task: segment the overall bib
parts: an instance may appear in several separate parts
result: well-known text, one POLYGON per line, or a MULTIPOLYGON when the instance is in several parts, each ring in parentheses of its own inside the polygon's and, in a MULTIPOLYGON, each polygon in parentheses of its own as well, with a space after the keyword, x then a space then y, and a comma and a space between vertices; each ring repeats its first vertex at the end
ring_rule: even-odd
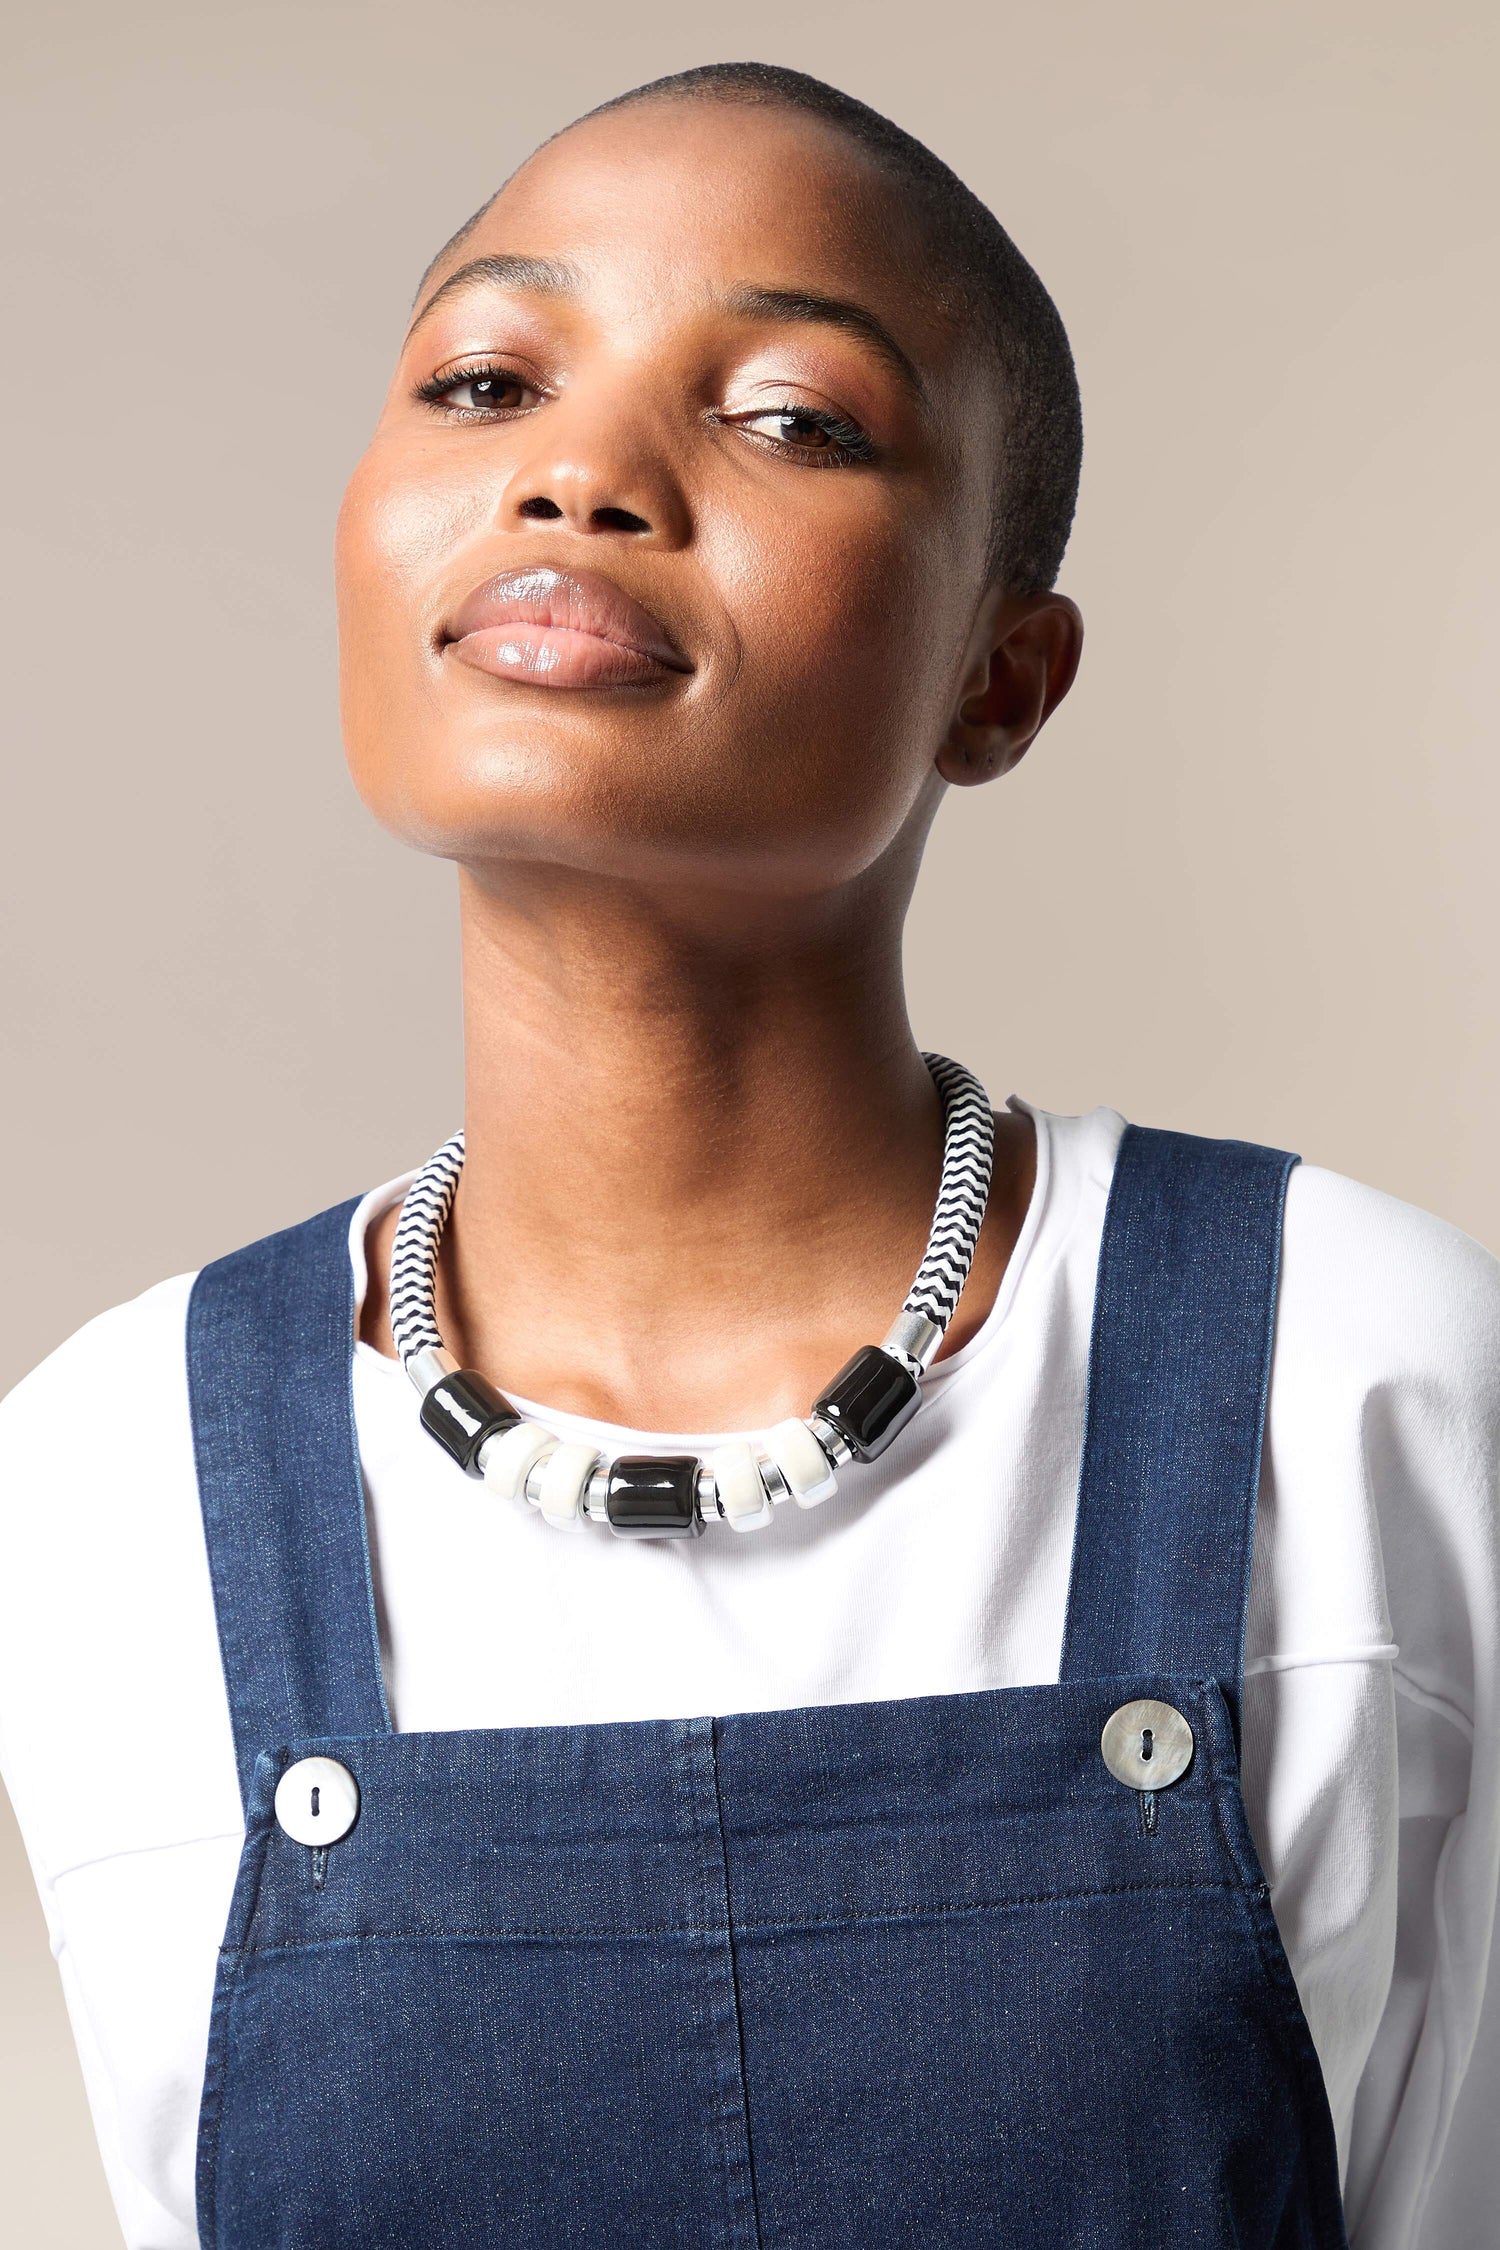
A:
POLYGON ((715 1717, 426 1733, 392 1732, 380 1669, 351 1397, 351 1202, 207 1267, 188 1312, 190 1389, 202 1504, 248 1830, 217 1975, 199 2136, 199 2227, 204 2250, 904 2250, 978 2244, 1048 2250, 1346 2250, 1334 2136, 1321 2075, 1243 1811, 1237 1758, 1243 1629, 1287 1171, 1280 1152, 1130 1128, 1121 1145, 1101 1249, 1071 1587, 1058 1683, 715 1717), (354 1824, 326 1847, 297 1841, 275 1814, 277 1781, 294 1761, 334 1758, 358 1783, 354 1824))

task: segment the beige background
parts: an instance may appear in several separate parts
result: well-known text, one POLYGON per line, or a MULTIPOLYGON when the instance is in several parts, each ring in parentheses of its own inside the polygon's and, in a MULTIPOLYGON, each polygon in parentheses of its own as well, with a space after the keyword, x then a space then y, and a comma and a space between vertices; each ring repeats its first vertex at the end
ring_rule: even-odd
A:
MULTIPOLYGON (((98 2, 36 9, 10 33, 0 131, 10 210, 3 620, 9 729, 3 843, 6 1227, 0 1388, 97 1309, 419 1160, 452 1125, 460 1104, 452 876, 376 834, 345 783, 336 738, 329 548, 335 501, 383 390, 397 324, 424 259, 538 137, 598 98, 671 68, 746 52, 829 75, 927 139, 990 201, 1053 288, 1076 345, 1088 433, 1083 503, 1065 581, 1091 631, 1076 693, 1027 768, 940 823, 910 933, 914 1013, 920 1036, 975 1063, 997 1093, 1282 1141, 1500 1241, 1495 705, 1495 11, 1488 0, 1051 1, 1046 5, 764 0, 752 11, 681 5, 225 5, 98 2)), ((37 2250, 116 2242, 55 1982, 18 1843, 0 1844, 0 2175, 5 2237, 37 2250)))

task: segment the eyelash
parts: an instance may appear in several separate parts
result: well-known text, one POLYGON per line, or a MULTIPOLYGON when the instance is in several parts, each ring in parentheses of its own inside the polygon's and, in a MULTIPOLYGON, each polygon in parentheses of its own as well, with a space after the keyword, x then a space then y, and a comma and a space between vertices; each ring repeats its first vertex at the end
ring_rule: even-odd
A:
MULTIPOLYGON (((730 426, 772 415, 792 415, 821 429, 829 438, 826 449, 800 447, 757 431, 745 431, 754 441, 804 465, 832 468, 866 463, 876 458, 876 444, 858 424, 828 409, 787 404, 766 406, 752 416, 717 416, 713 418, 730 426)), ((467 382, 506 376, 526 388, 521 377, 497 362, 479 361, 456 368, 415 386, 416 400, 463 421, 502 419, 526 409, 462 408, 448 404, 449 394, 467 382)))
POLYGON ((799 447, 757 431, 745 432, 756 442, 770 446, 785 458, 794 458, 804 465, 828 469, 867 463, 875 459, 877 449, 872 439, 860 426, 830 410, 786 404, 766 406, 750 417, 722 417, 718 419, 736 423, 778 414, 794 416, 823 430, 830 442, 823 450, 799 447))
POLYGON ((496 362, 478 361, 460 367, 416 385, 414 396, 422 402, 463 419, 488 419, 521 409, 485 409, 452 407, 447 402, 449 393, 468 382, 505 377, 526 388, 523 378, 496 362))

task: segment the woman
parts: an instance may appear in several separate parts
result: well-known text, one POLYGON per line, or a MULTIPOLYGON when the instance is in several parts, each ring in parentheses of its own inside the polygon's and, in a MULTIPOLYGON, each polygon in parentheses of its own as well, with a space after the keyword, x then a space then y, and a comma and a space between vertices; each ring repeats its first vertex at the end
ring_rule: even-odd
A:
POLYGON ((1443 2140, 1479 2020, 1495 1897, 1500 1283, 1487 1255, 1437 1222, 1277 1152, 990 1104, 963 1068, 917 1050, 901 996, 899 931, 941 799, 1008 771, 1071 685, 1082 624, 1056 583, 1078 479, 1078 394, 1057 313, 1005 235, 934 157, 857 103, 790 71, 726 65, 636 90, 545 145, 433 262, 338 532, 345 731, 354 778, 381 821, 460 867, 467 1077, 464 1134, 420 1170, 91 1322, 4 1406, 6 1598, 0 1690, 7 1773, 51 1918, 111 2183, 132 2246, 1126 2244, 1408 2245, 1487 2183, 1444 2171, 1443 2140))

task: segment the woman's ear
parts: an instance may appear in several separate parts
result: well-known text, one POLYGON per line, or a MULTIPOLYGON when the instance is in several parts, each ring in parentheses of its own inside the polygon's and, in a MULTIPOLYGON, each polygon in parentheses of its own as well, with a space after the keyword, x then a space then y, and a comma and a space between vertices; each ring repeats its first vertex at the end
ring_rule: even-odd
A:
POLYGON ((1050 592, 1026 596, 996 594, 982 606, 967 650, 959 702, 936 760, 937 772, 949 783, 968 786, 995 778, 1013 768, 1074 682, 1081 654, 1084 621, 1076 604, 1066 596, 1050 592))

